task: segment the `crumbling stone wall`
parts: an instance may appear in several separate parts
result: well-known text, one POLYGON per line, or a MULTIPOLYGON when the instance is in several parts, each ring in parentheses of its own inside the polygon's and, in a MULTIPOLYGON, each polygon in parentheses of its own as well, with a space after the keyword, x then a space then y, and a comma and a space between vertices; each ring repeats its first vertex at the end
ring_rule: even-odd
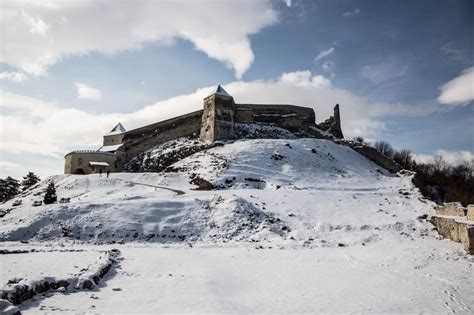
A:
POLYGON ((435 208, 436 213, 437 214, 431 217, 430 221, 435 227, 439 234, 454 241, 462 243, 466 251, 470 254, 474 254, 474 216, 470 215, 470 211, 474 210, 474 205, 469 205, 467 209, 467 216, 466 213, 466 209, 459 203, 453 202, 451 203, 446 203, 443 205, 435 208))
POLYGON ((474 254, 474 222, 468 221, 461 217, 450 217, 437 215, 431 217, 430 221, 435 227, 439 234, 445 237, 454 241, 462 243, 464 248, 468 254, 474 254))
POLYGON ((468 205, 467 208, 467 219, 471 221, 474 221, 474 205, 468 205))
POLYGON ((445 203, 441 206, 437 206, 435 210, 437 214, 441 215, 454 216, 461 216, 461 217, 466 215, 466 209, 458 202, 451 202, 449 203, 445 203))
POLYGON ((342 131, 341 124, 339 107, 338 103, 334 108, 334 114, 323 122, 319 124, 319 128, 325 131, 327 131, 331 133, 336 136, 336 137, 341 139, 344 138, 342 131))
POLYGON ((160 122, 132 130, 126 132, 123 140, 124 144, 119 150, 124 153, 124 157, 125 161, 128 161, 139 154, 147 150, 155 147, 165 142, 182 137, 198 137, 200 132, 202 115, 203 111, 199 110, 185 115, 180 116, 160 122))
POLYGON ((236 104, 235 109, 235 121, 239 123, 266 123, 275 125, 275 126, 293 131, 298 130, 303 130, 310 133, 310 126, 315 126, 315 113, 313 109, 299 106, 289 105, 275 105, 267 104, 263 105, 251 104, 236 104))

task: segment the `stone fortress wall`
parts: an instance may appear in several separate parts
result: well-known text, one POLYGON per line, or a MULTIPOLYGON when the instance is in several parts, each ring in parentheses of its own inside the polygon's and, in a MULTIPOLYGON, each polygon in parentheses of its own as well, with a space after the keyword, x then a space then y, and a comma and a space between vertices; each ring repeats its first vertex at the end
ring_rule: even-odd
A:
POLYGON ((123 139, 123 146, 118 149, 124 153, 125 160, 127 161, 145 151, 165 142, 181 137, 193 136, 197 137, 199 134, 201 126, 202 110, 201 110, 173 118, 146 126, 132 130, 126 132, 123 139))
POLYGON ((313 109, 299 106, 289 105, 241 104, 236 104, 236 120, 241 123, 272 123, 289 130, 297 128, 309 131, 309 126, 315 124, 316 117, 313 109))
MULTIPOLYGON (((197 111, 135 129, 126 131, 120 123, 110 132, 104 136, 103 146, 97 151, 75 151, 68 153, 65 157, 65 174, 83 173, 87 174, 97 172, 98 167, 94 168, 88 163, 101 162, 108 162, 107 170, 114 172, 122 170, 122 165, 134 157, 165 142, 182 137, 195 137, 206 143, 210 143, 220 140, 231 140, 237 138, 235 128, 236 124, 264 124, 286 129, 302 137, 331 138, 335 135, 334 131, 341 130, 341 126, 338 106, 336 106, 334 115, 328 119, 323 127, 316 124, 314 110, 310 108, 291 105, 257 104, 236 104, 233 99, 220 85, 215 92, 204 99, 203 110, 197 111)), ((335 137, 342 138, 342 131, 335 137)))

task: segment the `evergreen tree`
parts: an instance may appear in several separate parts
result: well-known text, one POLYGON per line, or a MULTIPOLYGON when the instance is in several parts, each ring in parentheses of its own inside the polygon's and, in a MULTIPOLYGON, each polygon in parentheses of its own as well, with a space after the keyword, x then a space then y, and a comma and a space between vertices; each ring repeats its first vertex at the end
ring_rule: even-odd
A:
POLYGON ((28 172, 28 174, 27 175, 23 177, 23 179, 21 183, 23 190, 25 190, 33 186, 39 182, 40 180, 40 178, 32 172, 28 172))
POLYGON ((5 179, 2 179, 0 183, 0 201, 3 202, 8 200, 12 198, 18 194, 20 185, 19 181, 9 176, 5 179))
POLYGON ((7 195, 7 183, 5 179, 1 179, 0 177, 0 202, 4 202, 4 201, 8 200, 7 195))
POLYGON ((48 185, 45 193, 44 200, 43 200, 45 204, 51 204, 57 201, 57 198, 55 186, 53 181, 51 181, 48 185))

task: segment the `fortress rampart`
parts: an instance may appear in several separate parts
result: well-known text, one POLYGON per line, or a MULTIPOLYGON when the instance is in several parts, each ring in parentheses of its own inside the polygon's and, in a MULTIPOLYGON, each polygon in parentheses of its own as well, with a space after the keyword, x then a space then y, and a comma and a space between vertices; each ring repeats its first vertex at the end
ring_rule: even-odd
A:
POLYGON ((137 155, 162 143, 181 137, 198 136, 201 128, 202 110, 194 112, 142 127, 128 131, 125 135, 122 147, 120 147, 120 151, 124 152, 127 161, 137 155))
POLYGON ((236 104, 235 114, 237 123, 269 123, 288 130, 302 129, 309 132, 309 126, 315 124, 316 117, 313 109, 299 106, 289 105, 274 105, 268 104, 264 105, 252 104, 236 104))
POLYGON ((119 122, 108 134, 104 135, 103 145, 99 150, 88 152, 73 151, 65 156, 65 174, 72 174, 81 173, 85 174, 108 170, 112 172, 121 171, 124 164, 136 156, 165 142, 182 137, 195 137, 206 143, 211 143, 218 140, 231 140, 237 138, 235 124, 249 124, 264 125, 282 128, 302 137, 329 138, 342 138, 342 133, 339 114, 339 106, 335 107, 333 115, 321 125, 316 124, 314 110, 310 108, 292 105, 260 104, 236 104, 233 99, 220 85, 215 92, 204 99, 203 109, 173 118, 127 131, 119 122))

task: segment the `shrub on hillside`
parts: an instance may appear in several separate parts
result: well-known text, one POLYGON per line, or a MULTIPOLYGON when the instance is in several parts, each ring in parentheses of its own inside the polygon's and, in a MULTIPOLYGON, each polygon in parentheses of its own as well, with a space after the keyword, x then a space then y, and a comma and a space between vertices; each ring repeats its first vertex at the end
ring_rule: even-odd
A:
POLYGON ((395 151, 391 145, 388 142, 384 141, 378 141, 374 143, 373 147, 379 152, 385 156, 391 158, 393 157, 395 151))
POLYGON ((398 151, 393 149, 391 145, 384 141, 379 141, 374 144, 374 148, 379 152, 392 159, 405 169, 416 172, 412 182, 420 189, 420 191, 423 195, 438 203, 447 202, 460 202, 465 206, 469 204, 474 204, 474 162, 458 165, 451 165, 440 156, 436 156, 432 162, 428 163, 417 163, 413 158, 411 151, 406 149, 398 151))
POLYGON ((0 202, 4 202, 14 197, 19 193, 19 189, 20 185, 19 181, 9 176, 8 177, 4 179, 0 179, 0 202))
POLYGON ((38 183, 40 180, 40 179, 37 175, 32 172, 28 172, 28 174, 24 176, 22 181, 21 184, 23 190, 26 190, 31 187, 38 183))
POLYGON ((43 200, 45 204, 51 204, 56 202, 57 200, 57 198, 55 186, 53 181, 51 181, 48 185, 45 193, 44 200, 43 200))

